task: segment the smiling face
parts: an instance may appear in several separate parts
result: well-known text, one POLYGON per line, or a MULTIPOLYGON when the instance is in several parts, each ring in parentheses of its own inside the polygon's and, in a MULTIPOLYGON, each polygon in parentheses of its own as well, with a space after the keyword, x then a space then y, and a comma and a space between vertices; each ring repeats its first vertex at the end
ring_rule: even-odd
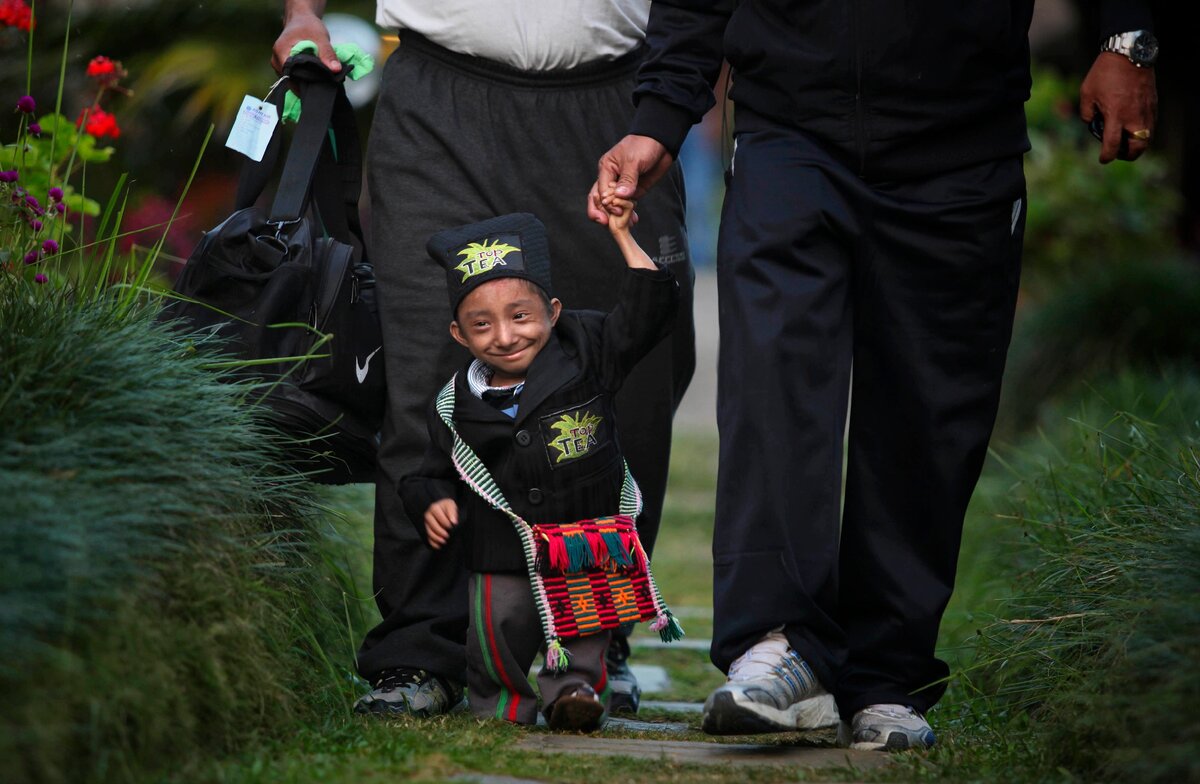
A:
POLYGON ((471 291, 459 304, 455 320, 449 327, 455 340, 469 350, 473 356, 492 368, 494 373, 491 383, 496 386, 509 386, 523 381, 531 362, 546 344, 561 311, 561 301, 552 298, 548 308, 544 296, 534 284, 521 278, 503 277, 480 285, 471 291))

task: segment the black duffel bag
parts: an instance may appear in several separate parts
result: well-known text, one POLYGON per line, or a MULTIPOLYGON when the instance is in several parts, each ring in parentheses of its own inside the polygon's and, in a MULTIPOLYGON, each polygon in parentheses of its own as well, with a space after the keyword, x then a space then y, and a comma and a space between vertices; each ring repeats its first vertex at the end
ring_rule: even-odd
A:
MULTIPOLYGON (((289 86, 301 99, 302 110, 269 211, 254 206, 274 172, 282 143, 282 129, 277 128, 261 164, 248 161, 241 172, 235 212, 206 234, 188 260, 175 285, 176 296, 164 307, 163 318, 177 321, 182 329, 211 329, 237 359, 238 375, 262 379, 263 399, 289 443, 289 459, 320 483, 372 482, 385 397, 383 362, 373 269, 366 256, 358 214, 363 162, 356 123, 339 76, 331 73, 314 56, 302 55, 291 58, 283 70, 289 86)), ((277 90, 276 107, 283 107, 283 90, 277 90)))

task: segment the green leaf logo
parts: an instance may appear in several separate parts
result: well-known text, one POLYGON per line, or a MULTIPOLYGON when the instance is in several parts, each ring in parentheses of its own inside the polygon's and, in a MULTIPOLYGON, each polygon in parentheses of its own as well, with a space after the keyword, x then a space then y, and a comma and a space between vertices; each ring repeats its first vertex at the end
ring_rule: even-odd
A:
POLYGON ((462 273, 461 283, 476 275, 484 273, 496 267, 506 265, 504 259, 507 254, 514 251, 520 252, 520 248, 495 240, 490 246, 486 239, 481 243, 471 243, 463 250, 459 251, 458 255, 464 256, 464 260, 454 267, 462 273))
POLYGON ((557 421, 551 424, 551 428, 560 434, 548 443, 559 452, 555 459, 556 463, 576 459, 587 454, 590 449, 598 443, 596 433, 603 419, 586 410, 574 415, 566 413, 557 421))

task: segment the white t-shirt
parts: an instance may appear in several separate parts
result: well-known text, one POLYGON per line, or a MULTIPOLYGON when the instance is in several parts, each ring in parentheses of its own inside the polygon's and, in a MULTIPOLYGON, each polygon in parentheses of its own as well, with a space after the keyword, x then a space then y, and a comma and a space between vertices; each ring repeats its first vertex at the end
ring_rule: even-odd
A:
POLYGON ((651 0, 453 0, 378 0, 376 21, 381 27, 412 30, 450 51, 497 61, 528 72, 568 68, 589 62, 615 59, 631 51, 643 41, 651 0))

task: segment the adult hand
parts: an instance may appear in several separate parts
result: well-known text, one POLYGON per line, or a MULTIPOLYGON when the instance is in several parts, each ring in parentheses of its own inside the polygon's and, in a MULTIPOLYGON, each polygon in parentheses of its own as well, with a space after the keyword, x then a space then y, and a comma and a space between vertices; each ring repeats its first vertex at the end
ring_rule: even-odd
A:
POLYGON ((635 135, 628 135, 602 156, 599 162, 597 179, 588 195, 587 212, 589 219, 607 226, 609 213, 604 202, 605 194, 612 193, 616 198, 637 200, 663 176, 673 162, 673 157, 660 142, 650 137, 635 135))
POLYGON ((1155 127, 1157 102, 1154 68, 1139 68, 1122 55, 1110 52, 1101 52, 1082 83, 1080 93, 1080 114, 1084 122, 1090 122, 1098 110, 1103 116, 1104 128, 1099 161, 1106 164, 1114 159, 1135 160, 1147 149, 1155 127), (1123 132, 1127 142, 1127 152, 1122 154, 1120 149, 1123 132))
POLYGON ((271 62, 276 72, 281 73, 285 61, 290 57, 292 49, 299 42, 305 40, 313 41, 318 47, 317 56, 330 71, 340 72, 343 67, 333 50, 327 28, 319 15, 324 3, 289 2, 285 11, 284 28, 274 44, 271 62))
POLYGON ((433 549, 440 549, 448 540, 450 532, 458 523, 457 505, 453 499, 442 499, 430 504, 424 515, 424 521, 428 540, 433 549))

